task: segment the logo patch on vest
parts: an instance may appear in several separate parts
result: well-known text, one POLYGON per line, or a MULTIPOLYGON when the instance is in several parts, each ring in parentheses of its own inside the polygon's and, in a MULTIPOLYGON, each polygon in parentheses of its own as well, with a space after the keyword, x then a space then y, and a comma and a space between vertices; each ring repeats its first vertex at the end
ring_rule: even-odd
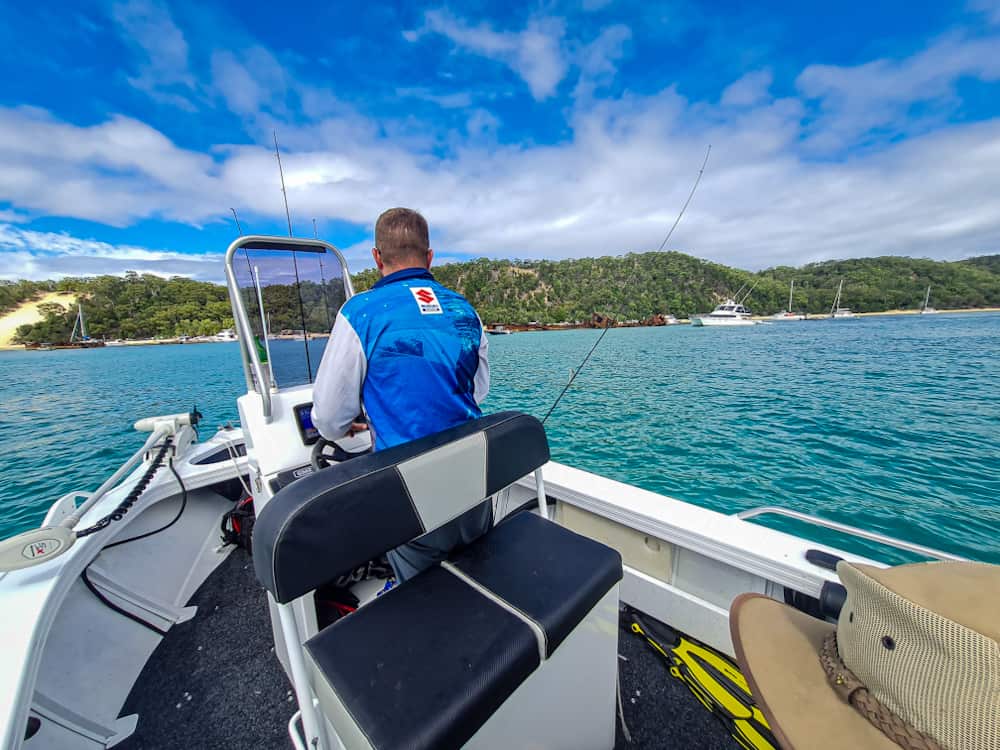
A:
POLYGON ((433 290, 429 287, 410 287, 410 291, 414 298, 421 314, 442 314, 443 310, 433 290))

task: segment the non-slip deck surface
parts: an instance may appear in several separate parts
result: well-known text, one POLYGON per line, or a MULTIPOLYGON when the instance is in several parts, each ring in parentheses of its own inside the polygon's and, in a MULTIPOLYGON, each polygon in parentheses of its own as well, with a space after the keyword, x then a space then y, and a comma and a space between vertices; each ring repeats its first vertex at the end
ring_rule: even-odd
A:
MULTIPOLYGON (((146 665, 123 710, 123 714, 139 713, 137 733, 118 746, 123 750, 209 749, 267 750, 292 748, 286 726, 296 707, 290 696, 290 686, 273 652, 272 635, 264 594, 254 575, 249 556, 237 548, 206 581, 190 603, 200 607, 194 619, 173 628, 146 665)), ((618 724, 616 750, 688 749, 693 750, 736 750, 737 746, 716 719, 707 712, 680 682, 670 676, 664 663, 641 640, 622 629, 619 640, 619 663, 624 714, 632 742, 628 742, 618 724)))
POLYGON ((291 687, 274 653, 272 635, 264 591, 255 578, 249 554, 236 548, 205 582, 190 603, 199 607, 194 619, 173 627, 145 666, 123 709, 123 715, 138 713, 139 721, 135 734, 117 747, 126 750, 229 748, 244 750, 266 750, 292 748, 286 725, 297 707, 291 698, 291 687))

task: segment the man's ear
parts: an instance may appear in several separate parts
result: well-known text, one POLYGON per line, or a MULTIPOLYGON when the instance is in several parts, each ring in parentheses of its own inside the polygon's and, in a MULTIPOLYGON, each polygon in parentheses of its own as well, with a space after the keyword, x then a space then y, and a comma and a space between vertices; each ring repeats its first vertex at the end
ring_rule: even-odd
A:
POLYGON ((373 247, 371 253, 377 267, 379 271, 382 271, 384 265, 381 259, 380 254, 377 248, 373 247))
POLYGON ((432 263, 434 254, 433 249, 429 248, 427 252, 427 268, 429 269, 432 263))

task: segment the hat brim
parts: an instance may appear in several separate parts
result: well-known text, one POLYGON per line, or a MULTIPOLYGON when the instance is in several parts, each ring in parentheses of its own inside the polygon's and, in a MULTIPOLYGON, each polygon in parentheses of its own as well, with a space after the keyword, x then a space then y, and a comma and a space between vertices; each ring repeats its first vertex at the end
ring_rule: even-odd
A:
POLYGON ((730 614, 730 627, 738 661, 755 697, 773 732, 785 750, 840 750, 847 748, 862 750, 899 750, 899 746, 887 737, 833 691, 819 660, 820 647, 825 636, 835 630, 835 626, 807 615, 791 607, 759 594, 744 594, 734 599, 730 614))

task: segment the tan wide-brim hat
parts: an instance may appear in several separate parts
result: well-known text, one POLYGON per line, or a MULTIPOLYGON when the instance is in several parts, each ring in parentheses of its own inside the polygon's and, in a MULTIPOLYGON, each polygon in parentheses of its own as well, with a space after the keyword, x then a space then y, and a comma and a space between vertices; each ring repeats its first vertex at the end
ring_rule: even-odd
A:
POLYGON ((836 630, 836 626, 816 619, 780 602, 759 594, 743 594, 733 601, 730 616, 730 626, 737 657, 753 693, 775 736, 786 750, 900 750, 899 746, 863 717, 831 689, 818 655, 825 636, 836 630))

